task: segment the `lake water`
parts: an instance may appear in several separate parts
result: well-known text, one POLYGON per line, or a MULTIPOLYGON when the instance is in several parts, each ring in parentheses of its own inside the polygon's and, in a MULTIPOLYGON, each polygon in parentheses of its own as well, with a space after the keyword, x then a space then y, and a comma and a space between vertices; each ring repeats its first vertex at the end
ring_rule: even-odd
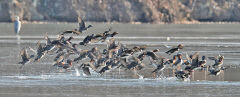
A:
MULTIPOLYGON (((159 48, 160 52, 157 54, 169 58, 173 57, 163 53, 168 50, 166 46, 174 46, 181 43, 186 47, 181 51, 185 56, 185 53, 192 54, 197 51, 202 55, 206 55, 207 57, 214 56, 223 55, 225 58, 223 66, 230 66, 231 68, 226 70, 217 76, 209 76, 207 71, 196 71, 191 77, 189 81, 180 81, 171 75, 170 76, 171 70, 164 71, 165 78, 153 78, 148 74, 153 70, 153 66, 147 66, 139 73, 145 77, 142 79, 132 75, 131 71, 117 70, 100 75, 95 73, 91 76, 87 77, 83 75, 81 70, 78 72, 73 69, 67 72, 62 72, 61 70, 52 67, 54 55, 46 55, 41 61, 28 64, 22 69, 19 69, 20 65, 15 63, 18 63, 21 59, 18 52, 24 47, 30 46, 34 48, 39 40, 44 44, 43 36, 47 31, 51 39, 55 38, 57 33, 67 30, 71 30, 79 25, 72 23, 68 24, 63 23, 57 24, 52 23, 48 24, 23 24, 20 34, 20 40, 17 39, 13 30, 13 24, 5 23, 0 23, 0 97, 161 97, 209 97, 240 97, 240 71, 239 66, 240 54, 240 24, 175 24, 115 24, 91 23, 94 27, 81 35, 77 36, 74 36, 74 43, 79 43, 86 35, 100 33, 112 27, 113 31, 118 31, 120 35, 117 35, 116 40, 122 43, 126 44, 130 47, 137 45, 147 45, 149 50, 159 48)), ((96 46, 102 49, 107 45, 103 43, 98 43, 87 46, 78 46, 79 48, 86 49, 96 46)), ((207 65, 212 65, 213 61, 207 59, 207 65)))

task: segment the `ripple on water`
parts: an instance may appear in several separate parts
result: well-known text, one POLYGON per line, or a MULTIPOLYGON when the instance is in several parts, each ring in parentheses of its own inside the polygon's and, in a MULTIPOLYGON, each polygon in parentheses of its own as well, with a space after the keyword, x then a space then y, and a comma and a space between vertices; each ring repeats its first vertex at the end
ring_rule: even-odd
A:
POLYGON ((218 86, 240 86, 240 82, 219 81, 180 81, 178 80, 174 77, 158 78, 152 79, 152 78, 132 79, 119 79, 107 78, 100 76, 94 75, 96 76, 90 76, 86 77, 81 75, 82 76, 77 76, 74 74, 51 74, 49 75, 40 75, 34 76, 36 75, 30 76, 1 76, 0 86, 1 85, 10 85, 8 86, 15 85, 73 85, 92 86, 104 86, 108 85, 115 86, 159 86, 163 85, 174 86, 190 86, 199 85, 218 86))

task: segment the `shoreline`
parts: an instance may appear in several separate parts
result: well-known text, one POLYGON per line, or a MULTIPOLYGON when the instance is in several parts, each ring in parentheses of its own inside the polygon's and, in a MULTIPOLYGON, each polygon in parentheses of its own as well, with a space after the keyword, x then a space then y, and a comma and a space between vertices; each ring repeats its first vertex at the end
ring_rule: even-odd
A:
MULTIPOLYGON (((180 21, 171 23, 160 22, 156 23, 150 23, 134 22, 94 22, 90 21, 90 22, 87 21, 86 23, 101 24, 101 23, 110 24, 240 24, 240 22, 220 22, 222 21, 218 22, 203 22, 195 21, 191 22, 187 21, 182 21, 184 22, 180 21)), ((67 22, 51 21, 22 21, 22 24, 67 24, 78 23, 76 22, 67 22)), ((13 23, 11 22, 0 22, 1 23, 13 23)))

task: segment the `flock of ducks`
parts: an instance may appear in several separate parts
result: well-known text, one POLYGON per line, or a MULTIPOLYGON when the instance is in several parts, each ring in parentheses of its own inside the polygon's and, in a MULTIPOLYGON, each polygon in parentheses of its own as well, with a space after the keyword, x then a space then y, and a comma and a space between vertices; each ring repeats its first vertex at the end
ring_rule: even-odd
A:
POLYGON ((79 35, 87 30, 94 26, 90 25, 86 26, 83 20, 79 17, 79 28, 77 29, 61 32, 56 39, 49 39, 47 32, 44 37, 46 44, 37 43, 37 48, 36 50, 30 47, 25 47, 21 49, 20 53, 22 60, 18 63, 23 65, 19 66, 21 68, 25 65, 31 62, 38 62, 44 57, 49 54, 55 55, 54 62, 53 66, 55 66, 64 70, 68 70, 73 67, 82 70, 84 74, 90 76, 93 71, 100 74, 111 71, 117 68, 133 71, 134 74, 138 74, 139 71, 143 70, 146 66, 146 61, 155 68, 151 73, 155 77, 159 77, 160 74, 163 75, 163 72, 167 67, 172 68, 176 77, 183 80, 189 78, 194 70, 205 70, 209 71, 209 75, 218 75, 223 70, 227 69, 222 66, 223 64, 224 56, 220 55, 216 57, 209 57, 207 58, 216 62, 212 65, 206 65, 207 61, 204 55, 200 60, 200 56, 198 52, 190 55, 186 54, 186 59, 183 59, 183 54, 178 52, 183 49, 184 46, 181 44, 165 52, 167 54, 170 56, 174 55, 172 59, 168 59, 164 57, 155 54, 160 51, 159 49, 147 50, 147 46, 135 46, 130 48, 125 45, 121 43, 116 41, 114 37, 120 33, 116 32, 112 32, 111 28, 106 31, 102 33, 96 34, 92 34, 85 37, 82 41, 77 44, 72 42, 74 38, 73 35, 79 35), (87 46, 92 43, 97 43, 99 42, 106 43, 107 47, 101 51, 96 47, 90 48, 86 50, 81 49, 76 46, 87 46), (35 53, 29 56, 28 49, 35 53), (66 38, 65 34, 71 34, 71 37, 66 38))

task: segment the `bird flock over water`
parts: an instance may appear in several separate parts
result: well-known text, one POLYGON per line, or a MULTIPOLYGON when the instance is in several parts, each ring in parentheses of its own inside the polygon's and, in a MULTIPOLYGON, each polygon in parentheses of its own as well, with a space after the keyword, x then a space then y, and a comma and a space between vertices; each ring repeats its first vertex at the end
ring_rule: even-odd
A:
POLYGON ((167 68, 171 68, 175 77, 182 80, 189 79, 192 73, 196 70, 204 70, 209 72, 209 75, 218 75, 227 68, 222 66, 223 64, 224 56, 219 55, 215 57, 207 57, 210 60, 214 61, 214 64, 209 64, 207 65, 206 56, 200 56, 198 51, 190 55, 179 52, 184 48, 183 44, 180 44, 175 47, 170 48, 169 50, 165 52, 168 56, 166 57, 173 57, 169 59, 165 57, 156 54, 161 51, 158 49, 149 50, 147 46, 145 45, 140 46, 128 47, 124 44, 116 41, 115 36, 119 34, 118 32, 113 32, 111 28, 101 33, 88 35, 81 41, 78 43, 73 43, 74 36, 78 36, 85 32, 93 26, 91 25, 86 26, 86 25, 82 18, 79 18, 79 28, 72 30, 68 30, 60 33, 56 39, 50 39, 47 32, 44 36, 44 40, 47 42, 43 44, 39 42, 37 43, 37 47, 25 47, 21 49, 20 54, 22 60, 17 64, 23 64, 19 67, 22 68, 27 64, 31 62, 39 62, 45 57, 50 57, 46 55, 55 55, 52 66, 57 67, 63 70, 67 71, 74 68, 75 69, 82 70, 85 75, 90 76, 94 72, 101 74, 112 71, 115 69, 123 69, 123 72, 127 70, 131 71, 135 74, 139 75, 138 72, 145 69, 147 64, 154 68, 151 72, 152 76, 156 78, 157 77, 163 76, 163 71, 167 68), (108 45, 101 51, 97 46, 87 49, 82 49, 79 47, 84 46, 92 45, 95 43, 105 43, 108 45), (28 51, 35 52, 31 56, 28 51), (70 37, 66 37, 66 34, 72 35, 70 37), (184 54, 186 59, 183 59, 184 54))

